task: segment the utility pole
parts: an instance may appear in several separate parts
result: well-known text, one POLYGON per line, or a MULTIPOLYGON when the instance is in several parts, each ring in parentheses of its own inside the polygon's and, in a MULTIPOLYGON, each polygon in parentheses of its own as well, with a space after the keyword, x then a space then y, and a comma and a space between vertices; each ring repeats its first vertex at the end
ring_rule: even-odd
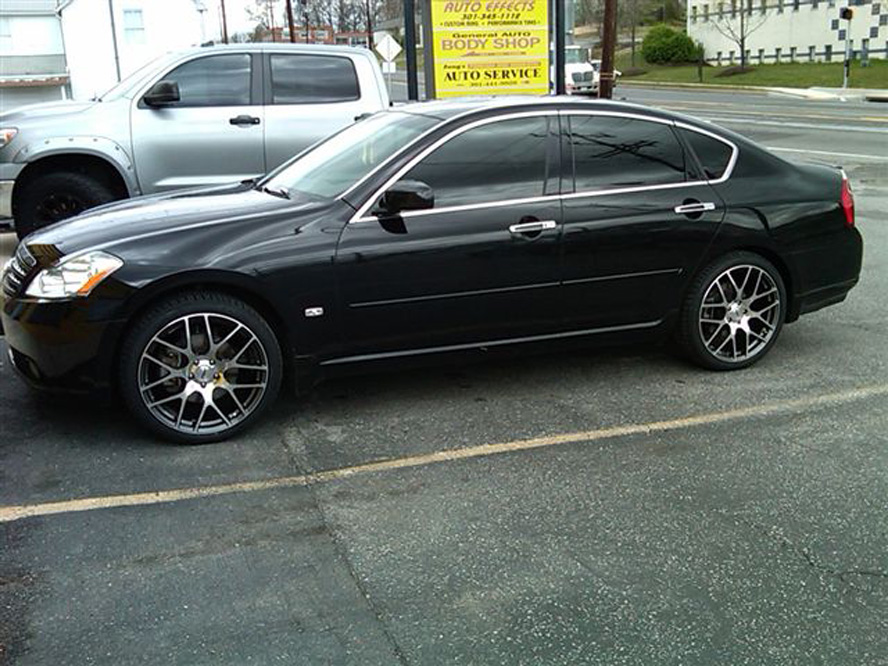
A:
POLYGON ((366 22, 368 44, 368 48, 372 50, 374 46, 373 41, 372 14, 371 16, 371 4, 370 0, 365 0, 366 22))
POLYGON ((565 74, 565 60, 566 26, 565 15, 566 11, 565 0, 555 0, 554 4, 555 14, 555 61, 554 65, 555 87, 555 95, 563 95, 566 93, 565 74))
POLYGON ((602 61, 599 76, 599 98, 610 99, 612 95, 614 76, 614 59, 616 39, 616 0, 604 0, 603 36, 602 41, 602 61))
POLYGON ((296 42, 295 26, 294 19, 292 4, 292 0, 286 0, 286 7, 290 39, 288 40, 292 43, 296 42))
POLYGON ((843 7, 840 12, 840 18, 847 21, 845 33, 845 55, 843 69, 843 89, 848 88, 850 76, 851 52, 851 43, 850 39, 851 25, 851 21, 853 17, 853 10, 849 7, 843 7))
POLYGON ((222 35, 223 43, 227 44, 229 41, 228 37, 227 22, 225 0, 220 0, 221 9, 222 25, 222 35))
MULTIPOLYGON (((408 94, 408 100, 413 101, 418 101, 419 97, 418 88, 418 78, 416 52, 415 5, 415 0, 404 0, 404 17, 405 23, 404 27, 406 67, 408 94)), ((430 85, 427 79, 426 86, 430 85)), ((427 2, 426 7, 431 5, 427 2)), ((428 87, 426 94, 428 98, 428 87)))

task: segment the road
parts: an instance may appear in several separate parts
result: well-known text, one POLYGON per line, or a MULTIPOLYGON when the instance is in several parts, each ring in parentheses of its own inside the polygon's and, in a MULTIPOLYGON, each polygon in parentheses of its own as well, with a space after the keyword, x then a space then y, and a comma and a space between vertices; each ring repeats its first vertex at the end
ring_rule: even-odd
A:
POLYGON ((767 360, 738 373, 702 373, 663 348, 635 347, 496 360, 475 364, 376 374, 328 382, 302 400, 281 400, 267 423, 231 443, 199 447, 166 446, 150 439, 115 406, 84 399, 39 397, 24 389, 5 364, 0 369, 0 661, 18 664, 681 664, 888 664, 888 356, 884 349, 888 314, 888 108, 735 94, 642 90, 619 88, 626 98, 715 119, 795 158, 843 163, 853 179, 866 250, 862 280, 846 302, 789 325, 767 360))

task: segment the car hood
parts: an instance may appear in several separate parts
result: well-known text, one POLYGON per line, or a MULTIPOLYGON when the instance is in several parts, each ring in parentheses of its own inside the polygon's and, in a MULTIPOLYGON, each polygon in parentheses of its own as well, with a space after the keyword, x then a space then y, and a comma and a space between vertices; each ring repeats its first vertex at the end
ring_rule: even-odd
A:
POLYGON ((29 121, 68 115, 75 115, 88 110, 100 103, 93 101, 88 102, 61 101, 36 104, 17 107, 7 112, 0 114, 0 124, 18 124, 29 121))
POLYGON ((159 236, 186 236, 193 229, 236 224, 262 225, 269 219, 286 218, 296 229, 302 220, 314 219, 312 213, 330 206, 330 200, 322 200, 297 193, 289 200, 253 188, 251 183, 184 191, 161 195, 154 195, 108 204, 29 235, 24 241, 29 247, 38 246, 52 248, 50 255, 67 255, 85 250, 101 249, 113 252, 116 247, 139 245, 159 236))

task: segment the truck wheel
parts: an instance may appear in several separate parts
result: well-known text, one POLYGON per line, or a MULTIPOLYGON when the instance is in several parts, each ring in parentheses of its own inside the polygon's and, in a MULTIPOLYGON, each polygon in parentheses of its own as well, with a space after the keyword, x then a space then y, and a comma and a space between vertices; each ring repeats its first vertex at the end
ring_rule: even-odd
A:
POLYGON ((88 209, 120 198, 117 192, 105 182, 87 174, 76 172, 55 172, 39 176, 26 185, 15 208, 15 229, 20 240, 33 231, 78 214, 88 209))

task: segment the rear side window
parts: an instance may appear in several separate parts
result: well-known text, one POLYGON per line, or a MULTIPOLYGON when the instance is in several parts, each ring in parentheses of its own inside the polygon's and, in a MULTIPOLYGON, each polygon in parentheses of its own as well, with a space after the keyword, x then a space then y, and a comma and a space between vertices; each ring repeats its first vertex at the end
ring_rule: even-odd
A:
POLYGON ((343 57, 304 55, 285 55, 278 54, 270 56, 272 104, 328 103, 355 100, 360 97, 357 75, 351 59, 343 57))
POLYGON ((575 174, 575 188, 577 192, 682 182, 686 179, 684 153, 678 140, 670 127, 664 124, 628 118, 597 115, 583 116, 570 116, 570 126, 575 174))
POLYGON ((174 81, 179 85, 180 101, 174 106, 185 107, 233 106, 250 105, 251 71, 251 58, 249 54, 228 54, 200 58, 183 64, 164 76, 164 80, 174 81))
POLYGON ((492 122, 470 129, 448 141, 412 168, 404 178, 425 182, 433 188, 436 208, 460 205, 468 205, 542 196, 547 182, 548 148, 553 145, 549 140, 549 117, 540 116, 492 122))
POLYGON ((733 149, 725 143, 719 140, 698 132, 683 129, 679 129, 683 138, 688 144, 696 155, 703 169, 707 179, 717 179, 723 177, 732 156, 733 149))

